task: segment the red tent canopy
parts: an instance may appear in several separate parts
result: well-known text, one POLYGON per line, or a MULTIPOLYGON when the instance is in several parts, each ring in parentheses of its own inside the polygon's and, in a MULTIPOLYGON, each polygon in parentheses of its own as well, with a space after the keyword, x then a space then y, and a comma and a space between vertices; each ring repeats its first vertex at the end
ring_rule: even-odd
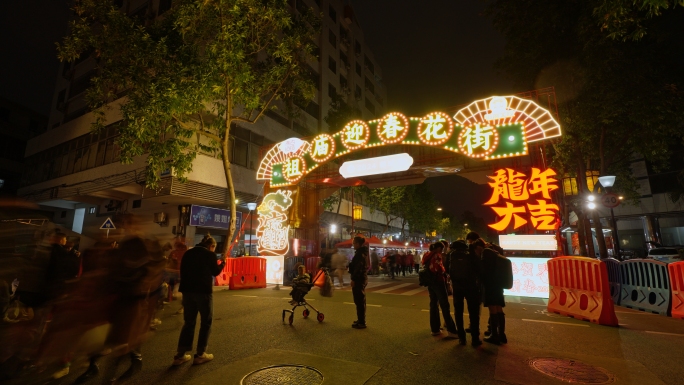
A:
MULTIPOLYGON (((371 237, 366 239, 366 243, 371 247, 382 247, 384 246, 382 240, 374 236, 371 237)), ((335 244, 336 249, 337 248, 351 248, 353 247, 352 243, 353 239, 349 239, 335 244)))

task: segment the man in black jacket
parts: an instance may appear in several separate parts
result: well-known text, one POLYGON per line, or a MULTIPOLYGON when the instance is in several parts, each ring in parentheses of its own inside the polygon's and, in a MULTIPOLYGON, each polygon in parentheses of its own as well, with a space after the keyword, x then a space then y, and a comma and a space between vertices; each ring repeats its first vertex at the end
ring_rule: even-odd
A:
POLYGON ((200 364, 210 361, 214 358, 212 354, 206 353, 212 322, 213 310, 213 280, 223 269, 225 265, 225 256, 221 256, 221 263, 217 264, 216 254, 214 253, 217 243, 212 237, 206 236, 201 243, 190 249, 183 256, 180 269, 180 285, 179 290, 183 295, 182 303, 184 308, 184 325, 180 334, 177 353, 173 361, 174 366, 180 365, 190 360, 191 356, 184 353, 192 350, 197 315, 198 311, 201 319, 196 353, 193 363, 200 364))
POLYGON ((356 251, 349 265, 349 269, 351 276, 351 283, 353 299, 356 306, 357 316, 357 320, 351 326, 356 329, 366 329, 366 303, 365 288, 367 284, 367 276, 368 264, 367 262, 368 248, 364 246, 365 242, 365 238, 357 236, 353 240, 353 246, 356 251))
POLYGON ((464 311, 464 298, 467 302, 467 306, 469 314, 470 327, 469 330, 472 337, 472 346, 476 347, 482 344, 479 335, 479 326, 481 295, 480 287, 481 283, 481 261, 479 257, 473 253, 468 253, 468 245, 463 241, 456 241, 451 244, 450 263, 450 274, 452 282, 457 331, 461 345, 465 345, 466 341, 466 334, 463 317, 464 311))

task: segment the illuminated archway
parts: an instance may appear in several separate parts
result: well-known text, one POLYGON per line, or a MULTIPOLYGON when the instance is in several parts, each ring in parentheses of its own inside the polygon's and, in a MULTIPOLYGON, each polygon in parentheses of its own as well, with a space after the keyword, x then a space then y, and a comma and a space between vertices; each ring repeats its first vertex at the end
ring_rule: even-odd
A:
MULTIPOLYGON (((528 155, 528 144, 561 136, 560 126, 550 112, 533 101, 514 96, 492 96, 472 103, 456 112, 453 117, 443 112, 433 112, 421 117, 408 117, 398 112, 392 112, 379 119, 368 121, 357 120, 349 122, 343 129, 335 133, 322 133, 309 140, 291 138, 276 144, 264 155, 257 172, 257 180, 267 183, 270 191, 259 209, 259 228, 256 232, 265 240, 259 242, 259 251, 279 264, 288 249, 284 245, 288 225, 287 210, 284 204, 273 206, 278 199, 292 205, 292 193, 287 187, 294 187, 309 174, 323 165, 351 153, 386 146, 426 146, 484 161, 528 155)), ((404 171, 412 167, 413 159, 409 154, 402 153, 368 159, 347 161, 337 172, 344 178, 404 171)))

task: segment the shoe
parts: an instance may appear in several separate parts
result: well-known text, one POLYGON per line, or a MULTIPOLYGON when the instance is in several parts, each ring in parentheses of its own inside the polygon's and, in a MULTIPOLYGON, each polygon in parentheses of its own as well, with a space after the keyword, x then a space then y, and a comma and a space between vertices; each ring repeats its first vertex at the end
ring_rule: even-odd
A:
POLYGON ((442 334, 442 332, 440 331, 436 332, 432 332, 431 335, 434 336, 441 336, 442 334))
POLYGON ((116 380, 119 381, 125 381, 129 379, 142 370, 142 360, 140 359, 132 359, 131 362, 131 366, 116 380))
POLYGON ((457 339, 459 338, 458 334, 450 332, 448 332, 446 337, 444 338, 447 339, 457 339))
POLYGON ((52 377, 54 379, 59 379, 69 374, 69 366, 65 366, 65 367, 58 371, 53 374, 52 377))
POLYGON ((289 301, 289 304, 294 306, 295 304, 296 306, 297 302, 298 301, 293 300, 289 301))
POLYGON ((151 321, 151 326, 157 326, 162 324, 162 321, 160 319, 156 318, 151 321))
POLYGON ((463 345, 462 346, 466 345, 466 341, 467 342, 465 338, 459 338, 459 345, 463 345))
POLYGON ((352 325, 352 328, 359 329, 363 329, 367 328, 366 324, 357 323, 352 325))
POLYGON ((353 320, 352 327, 353 327, 358 324, 358 320, 354 321, 353 320))
POLYGON ((193 362, 194 365, 202 364, 210 361, 214 359, 214 358, 213 354, 204 353, 201 355, 195 355, 193 362))
POLYGON ((507 338, 505 334, 506 333, 502 333, 499 335, 499 339, 500 343, 505 344, 507 343, 507 338))
POLYGON ((182 307, 175 313, 178 314, 183 314, 184 312, 184 308, 182 307))
POLYGON ((92 379, 98 375, 99 373, 99 368, 97 364, 91 364, 86 371, 75 380, 76 385, 77 384, 82 384, 92 379))
POLYGON ((473 347, 477 347, 482 345, 482 341, 478 338, 474 338, 471 342, 471 344, 473 347))
POLYGON ((186 354, 181 357, 174 357, 174 359, 172 363, 173 366, 177 366, 181 365, 186 362, 190 361, 192 358, 192 356, 188 354, 186 354))
POLYGON ((499 339, 499 336, 495 334, 493 334, 488 337, 484 338, 484 342, 491 343, 496 345, 500 345, 501 343, 499 339))

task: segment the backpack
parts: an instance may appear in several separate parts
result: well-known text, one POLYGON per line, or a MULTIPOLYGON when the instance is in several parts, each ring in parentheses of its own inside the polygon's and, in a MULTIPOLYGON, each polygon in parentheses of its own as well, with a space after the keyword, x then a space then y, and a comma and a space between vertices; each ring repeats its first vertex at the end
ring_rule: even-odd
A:
POLYGON ((504 256, 498 253, 492 249, 485 249, 484 253, 488 253, 488 256, 493 257, 494 265, 494 279, 498 287, 501 287, 505 289, 511 289, 513 286, 513 278, 512 265, 510 260, 504 256))
POLYGON ((423 265, 420 269, 418 273, 419 283, 420 286, 425 286, 425 287, 429 286, 432 282, 432 273, 427 265, 423 265))
POLYGON ((466 252, 460 251, 452 251, 450 254, 450 266, 449 273, 451 278, 455 285, 459 287, 476 284, 480 280, 479 273, 474 266, 470 256, 466 252))

